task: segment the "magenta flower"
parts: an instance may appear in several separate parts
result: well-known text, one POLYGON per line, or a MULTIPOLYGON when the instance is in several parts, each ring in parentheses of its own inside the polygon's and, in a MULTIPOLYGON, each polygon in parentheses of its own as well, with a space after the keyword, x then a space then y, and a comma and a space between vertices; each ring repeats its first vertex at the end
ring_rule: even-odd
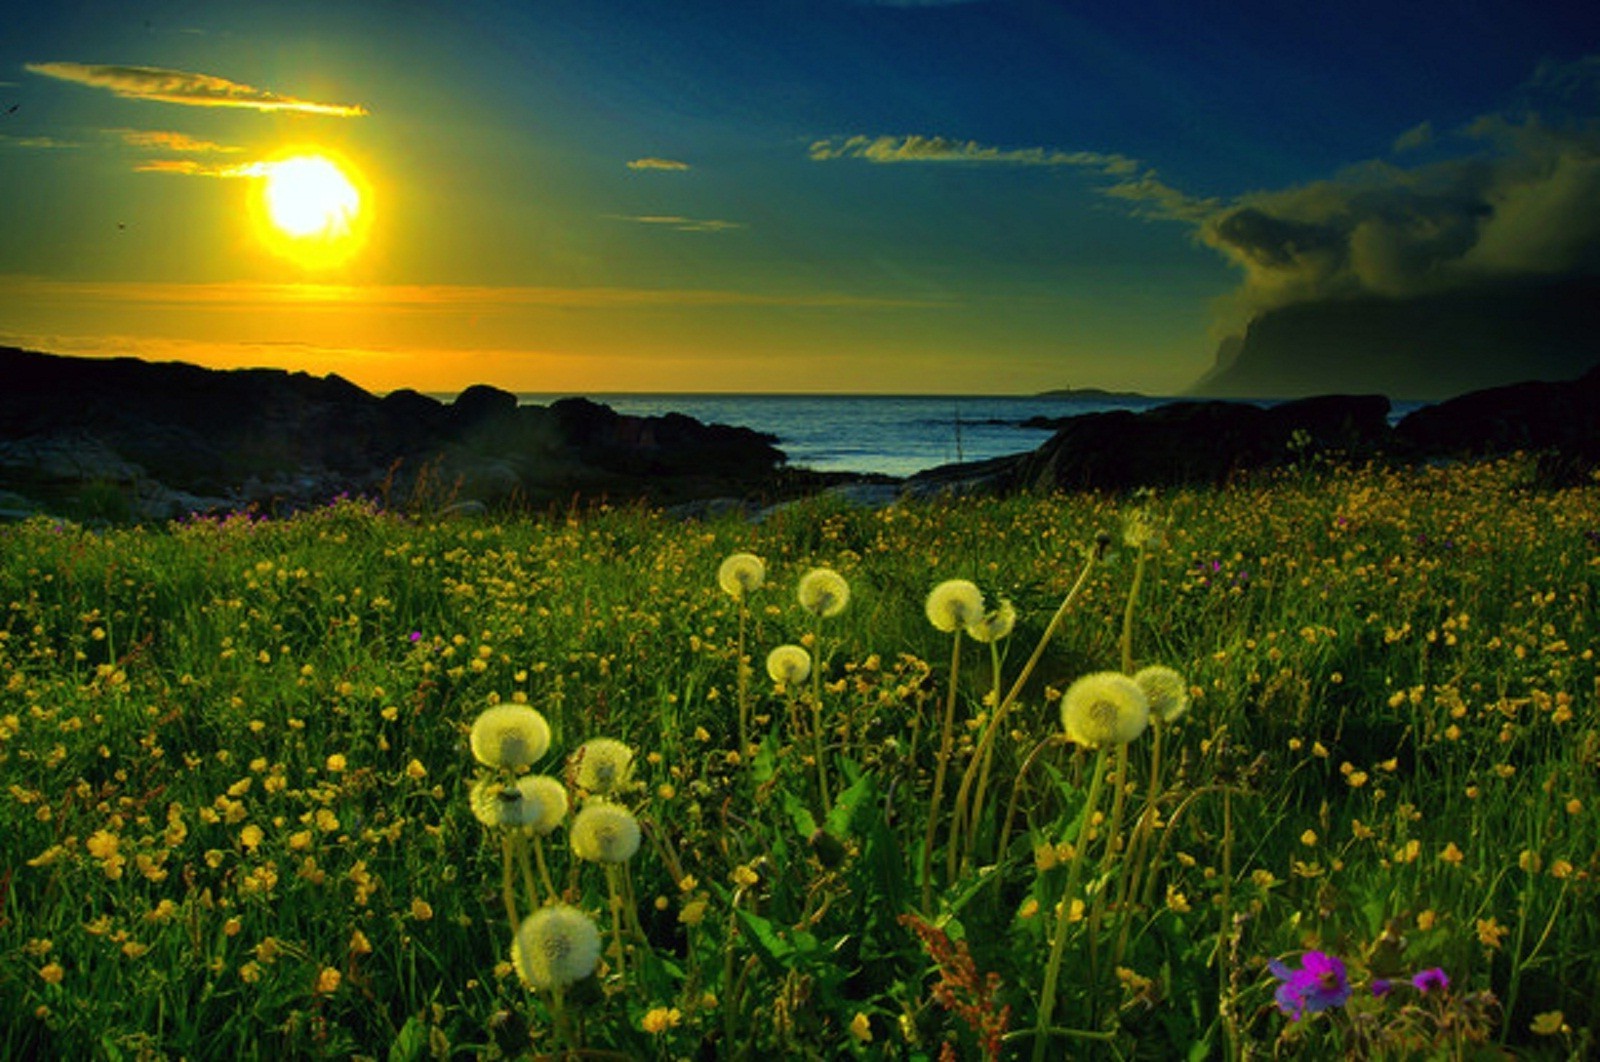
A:
POLYGON ((1342 961, 1336 957, 1320 951, 1309 951, 1303 955, 1301 969, 1291 969, 1278 960, 1269 963, 1269 971, 1282 982, 1275 991, 1275 999, 1281 1012, 1296 1020, 1308 1013, 1314 1013, 1343 1005, 1350 998, 1351 990, 1342 961))
POLYGON ((1415 974, 1411 980, 1412 985, 1418 990, 1424 994, 1434 991, 1442 992, 1447 990, 1450 984, 1448 976, 1442 968, 1434 967, 1415 974))
POLYGON ((1393 989, 1393 983, 1389 979, 1381 978, 1376 978, 1371 983, 1371 989, 1372 995, 1376 998, 1381 998, 1387 995, 1393 989))

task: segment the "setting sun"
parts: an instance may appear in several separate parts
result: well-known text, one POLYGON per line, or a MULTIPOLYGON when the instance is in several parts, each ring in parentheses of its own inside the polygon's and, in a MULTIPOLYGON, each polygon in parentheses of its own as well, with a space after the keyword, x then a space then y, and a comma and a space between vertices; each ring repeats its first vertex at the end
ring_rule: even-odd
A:
POLYGON ((296 154, 259 165, 261 181, 254 205, 260 237, 272 251, 308 268, 325 268, 345 263, 359 250, 369 221, 368 197, 347 165, 339 163, 322 154, 296 154))

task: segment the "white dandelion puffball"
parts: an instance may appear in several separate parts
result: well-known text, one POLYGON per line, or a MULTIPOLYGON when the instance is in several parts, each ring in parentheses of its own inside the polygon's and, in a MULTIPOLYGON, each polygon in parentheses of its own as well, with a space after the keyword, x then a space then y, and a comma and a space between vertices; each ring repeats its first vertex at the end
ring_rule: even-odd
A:
POLYGON ((749 553, 734 553, 723 560, 718 570, 718 583, 725 592, 737 600, 743 600, 748 594, 762 586, 765 580, 765 564, 759 557, 749 553))
POLYGON ((802 607, 817 616, 825 618, 836 616, 846 608, 850 599, 850 588, 848 582, 837 572, 828 568, 816 568, 807 572, 800 580, 797 590, 797 598, 802 607))
POLYGON ((638 850, 641 838, 640 826, 634 815, 620 805, 596 801, 585 805, 573 819, 570 836, 573 853, 580 858, 592 862, 618 864, 628 861, 638 850))
POLYGON ((1120 673, 1107 671, 1084 676, 1071 685, 1062 699, 1061 716, 1066 734, 1076 743, 1091 747, 1127 744, 1139 736, 1148 726, 1150 712, 1147 699, 1142 689, 1129 677, 1120 673))
POLYGON ((601 951, 601 935, 593 921, 579 909, 563 904, 557 904, 542 909, 525 919, 514 936, 512 950, 513 963, 524 982, 537 989, 552 989, 568 986, 592 974, 598 964, 601 951))
POLYGON ((550 727, 542 714, 527 705, 511 703, 494 706, 481 713, 472 725, 470 739, 471 752, 479 762, 487 766, 519 770, 529 767, 547 752, 551 741, 550 727))
POLYGON ((634 752, 627 744, 614 739, 601 737, 591 739, 580 746, 575 755, 577 759, 576 783, 582 788, 594 794, 611 794, 629 782, 634 752))
POLYGON ((983 617, 985 610, 983 595, 977 586, 968 580, 952 579, 941 583, 930 592, 925 603, 926 615, 934 627, 943 632, 952 633, 963 630, 983 617))
POLYGON ((1188 684, 1180 673, 1171 668, 1157 665, 1141 669, 1132 677, 1145 694, 1152 714, 1164 723, 1172 723, 1186 714, 1190 705, 1188 684))
POLYGON ((527 775, 508 785, 492 779, 479 780, 472 788, 470 800, 474 815, 486 825, 510 828, 525 827, 540 835, 548 835, 565 818, 569 804, 566 788, 558 779, 542 775, 527 775))
POLYGON ((809 677, 811 669, 811 656, 805 649, 797 645, 787 644, 776 647, 768 654, 766 665, 768 673, 774 682, 790 687, 799 685, 809 677))
POLYGON ((996 608, 986 613, 978 620, 968 624, 966 629, 969 636, 980 643, 991 643, 996 642, 1010 635, 1014 628, 1017 617, 1016 609, 1009 601, 1002 599, 996 608))

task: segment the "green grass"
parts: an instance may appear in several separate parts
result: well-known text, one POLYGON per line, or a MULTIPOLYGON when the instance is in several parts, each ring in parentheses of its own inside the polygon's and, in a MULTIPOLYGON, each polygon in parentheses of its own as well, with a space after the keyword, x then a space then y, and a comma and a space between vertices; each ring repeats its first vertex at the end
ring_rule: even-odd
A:
MULTIPOLYGON (((631 806, 647 839, 626 870, 640 930, 592 976, 566 991, 572 1036, 591 1058, 848 1057, 1030 1056, 1061 895, 1074 872, 1083 916, 1064 924, 1050 1057, 1445 1056, 1583 1057, 1600 1033, 1600 719, 1594 649, 1600 567, 1600 488, 1539 490, 1525 461, 1437 469, 1293 472, 1217 490, 1159 492, 1142 504, 1167 531, 1147 558, 1131 626, 1133 663, 1175 666, 1191 683, 1192 709, 1162 733, 1161 776, 1152 786, 1152 734, 1130 745, 1119 807, 1113 754, 1097 830, 1081 828, 1097 755, 1060 738, 1060 693, 1083 673, 1116 668, 1137 551, 1119 546, 1130 503, 1100 496, 958 501, 866 511, 813 500, 750 522, 685 523, 635 507, 492 522, 411 520, 348 503, 293 518, 95 532, 40 519, 0 530, 0 1052, 4 1057, 494 1057, 560 1053, 547 994, 527 990, 510 967, 499 844, 471 814, 468 727, 488 705, 524 699, 549 719, 554 746, 534 770, 562 775, 564 756, 595 735, 625 740, 637 753, 631 806), (947 821, 994 679, 987 647, 963 641, 954 742, 924 910, 923 847, 950 674, 951 638, 928 625, 922 601, 938 581, 961 577, 1018 606, 1018 629, 999 645, 1003 687, 1010 687, 1102 532, 1112 538, 1006 720, 967 867, 948 875, 947 821), (1347 1005, 1293 1023, 1275 1008, 1268 964, 1315 948, 1343 958, 1356 991, 1347 1005), (738 550, 767 562, 748 614, 753 757, 737 755, 739 607, 715 582, 719 562, 738 550), (769 649, 808 640, 818 655, 829 807, 820 801, 809 683, 794 706, 765 676, 769 649), (851 581, 846 612, 819 622, 795 603, 795 582, 820 564, 851 581), (1420 994, 1406 979, 1432 966, 1448 973, 1449 990, 1420 994), (1368 988, 1381 976, 1401 986, 1379 999, 1368 988)), ((547 845, 555 881, 610 935, 606 875, 571 858, 561 828, 547 845)))

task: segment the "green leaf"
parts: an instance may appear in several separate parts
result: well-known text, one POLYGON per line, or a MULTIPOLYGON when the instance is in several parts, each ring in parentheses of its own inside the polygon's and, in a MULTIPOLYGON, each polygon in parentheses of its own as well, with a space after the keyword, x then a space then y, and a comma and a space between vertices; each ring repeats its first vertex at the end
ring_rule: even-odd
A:
POLYGON ((759 785, 769 781, 776 775, 776 749, 779 743, 776 739, 761 742, 756 756, 751 763, 752 780, 759 785))
POLYGON ((847 839, 859 830, 857 820, 864 807, 870 808, 876 799, 877 791, 875 779, 869 774, 861 774, 849 787, 839 794, 826 820, 826 828, 829 833, 840 840, 847 839))
POLYGON ((397 1035, 389 1050, 388 1056, 389 1062, 413 1062, 425 1056, 429 1041, 427 1024, 414 1014, 406 1022, 397 1035))
POLYGON ((784 789, 781 796, 785 811, 789 816, 796 830, 802 838, 808 839, 816 828, 815 820, 808 808, 794 793, 784 789))
MULTIPOLYGON (((749 934, 758 956, 767 965, 777 971, 787 971, 796 952, 796 947, 783 937, 769 920, 739 907, 736 914, 741 924, 749 934)), ((813 937, 812 946, 816 945, 813 937)))

